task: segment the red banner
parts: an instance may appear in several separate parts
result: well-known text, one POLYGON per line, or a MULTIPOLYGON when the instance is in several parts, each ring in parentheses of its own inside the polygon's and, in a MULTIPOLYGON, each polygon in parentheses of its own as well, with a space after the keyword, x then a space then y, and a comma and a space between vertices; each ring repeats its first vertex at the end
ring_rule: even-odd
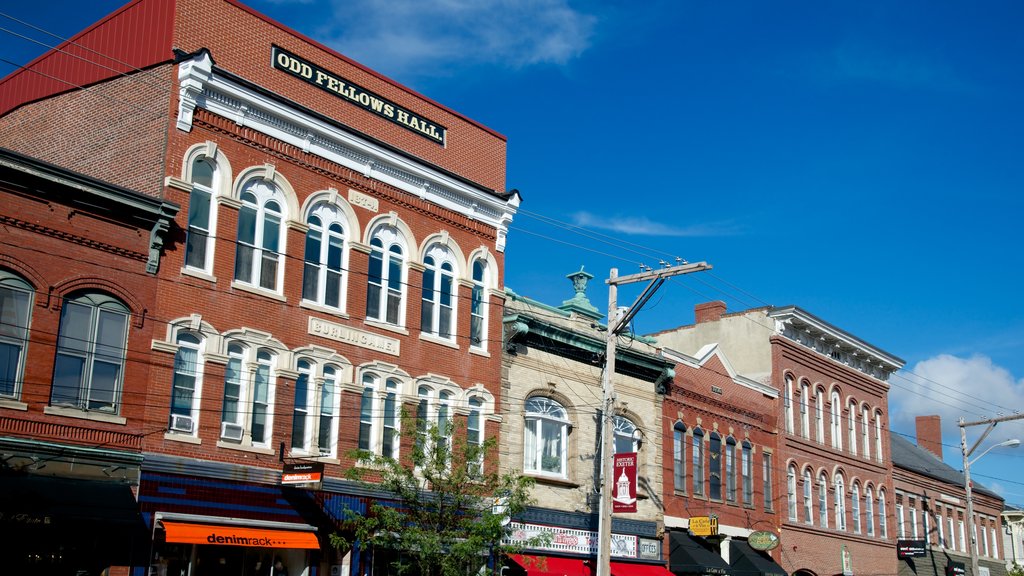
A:
POLYGON ((613 502, 613 512, 620 513, 637 513, 637 453, 631 452, 629 453, 619 453, 614 455, 614 465, 612 498, 613 502))

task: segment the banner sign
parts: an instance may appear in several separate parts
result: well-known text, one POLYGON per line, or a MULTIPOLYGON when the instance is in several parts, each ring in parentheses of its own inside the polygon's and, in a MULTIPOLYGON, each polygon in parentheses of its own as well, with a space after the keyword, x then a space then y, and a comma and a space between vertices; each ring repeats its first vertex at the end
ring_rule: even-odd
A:
POLYGON ((896 549, 898 559, 912 558, 917 557, 927 557, 926 541, 922 539, 898 539, 896 549))
MULTIPOLYGON (((531 549, 580 554, 596 554, 599 540, 597 532, 531 524, 511 522, 509 536, 504 543, 521 546, 525 546, 531 549), (546 544, 533 544, 528 541, 545 534, 550 534, 550 538, 546 544)), ((612 533, 611 538, 611 557, 638 558, 638 536, 618 534, 612 533)))
POLYGON ((694 536, 698 536, 705 537, 718 535, 719 531, 718 519, 716 515, 709 515, 711 516, 693 517, 689 518, 689 529, 694 536))
POLYGON ((310 484, 322 482, 324 469, 324 463, 301 463, 297 464, 285 464, 282 475, 281 483, 284 485, 291 485, 310 484))
POLYGON ((618 453, 614 455, 614 472, 612 477, 616 479, 613 499, 613 513, 637 513, 637 453, 631 452, 629 453, 618 453))
POLYGON ((446 127, 426 119, 401 106, 347 80, 277 46, 272 46, 272 66, 302 80, 369 112, 444 146, 446 141, 446 127))

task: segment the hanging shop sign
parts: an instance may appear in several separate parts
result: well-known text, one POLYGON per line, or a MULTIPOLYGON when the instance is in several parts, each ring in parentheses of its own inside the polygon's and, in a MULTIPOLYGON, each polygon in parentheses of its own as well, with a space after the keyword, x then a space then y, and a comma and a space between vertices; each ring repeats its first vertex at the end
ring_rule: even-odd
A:
POLYGON ((709 515, 711 516, 693 517, 689 518, 689 531, 695 536, 705 537, 718 535, 719 529, 718 519, 716 515, 709 515))
POLYGON ((619 453, 614 455, 614 471, 613 476, 616 480, 613 495, 613 513, 637 513, 637 452, 619 453))
POLYGON ((774 532, 768 531, 754 531, 748 537, 748 543, 751 548, 762 551, 769 551, 779 546, 780 540, 778 536, 774 532))
MULTIPOLYGON (((523 546, 529 549, 581 554, 596 554, 599 540, 597 532, 541 525, 510 522, 510 536, 503 541, 507 544, 523 546)), ((611 538, 611 557, 638 558, 638 536, 612 533, 611 538)))
POLYGON ((285 464, 283 469, 281 483, 283 485, 296 485, 317 484, 322 482, 324 470, 324 463, 301 463, 285 464))
POLYGON ((901 559, 927 556, 926 540, 921 539, 898 539, 896 549, 898 558, 901 559))
POLYGON ((338 97, 354 105, 422 136, 443 146, 446 141, 446 128, 347 80, 277 46, 272 46, 272 66, 338 97))

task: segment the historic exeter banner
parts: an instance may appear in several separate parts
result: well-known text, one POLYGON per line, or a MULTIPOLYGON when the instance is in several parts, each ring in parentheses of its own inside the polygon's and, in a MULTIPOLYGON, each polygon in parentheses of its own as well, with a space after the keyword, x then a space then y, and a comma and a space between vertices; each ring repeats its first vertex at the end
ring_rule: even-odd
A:
POLYGON ((613 512, 620 513, 637 513, 637 453, 631 452, 629 453, 618 453, 614 455, 613 478, 615 482, 613 490, 613 512))

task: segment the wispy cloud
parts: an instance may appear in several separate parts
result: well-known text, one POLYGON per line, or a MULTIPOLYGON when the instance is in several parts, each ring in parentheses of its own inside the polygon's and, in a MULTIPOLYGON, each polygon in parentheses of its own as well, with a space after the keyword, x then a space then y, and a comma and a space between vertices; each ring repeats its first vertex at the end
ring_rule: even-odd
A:
POLYGON ((515 69, 535 65, 563 65, 582 54, 590 45, 597 21, 596 16, 573 9, 566 0, 333 0, 333 18, 322 25, 317 34, 319 39, 360 62, 391 74, 418 75, 434 75, 450 73, 452 68, 485 64, 515 69))
POLYGON ((901 88, 952 91, 960 91, 970 89, 969 84, 949 66, 943 62, 925 56, 874 47, 865 44, 847 43, 837 47, 818 62, 819 73, 827 81, 850 82, 859 82, 895 86, 901 88))
POLYGON ((683 237, 695 237, 726 236, 740 234, 743 230, 741 226, 729 221, 683 225, 672 225, 654 221, 644 216, 601 216, 586 212, 579 212, 572 215, 572 221, 574 225, 587 228, 604 230, 631 235, 683 237))

